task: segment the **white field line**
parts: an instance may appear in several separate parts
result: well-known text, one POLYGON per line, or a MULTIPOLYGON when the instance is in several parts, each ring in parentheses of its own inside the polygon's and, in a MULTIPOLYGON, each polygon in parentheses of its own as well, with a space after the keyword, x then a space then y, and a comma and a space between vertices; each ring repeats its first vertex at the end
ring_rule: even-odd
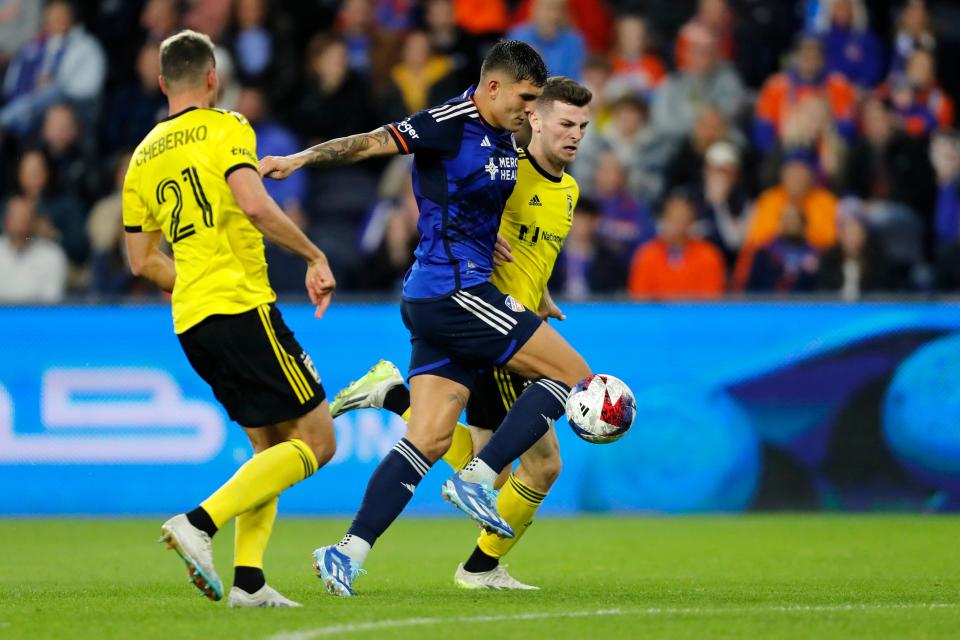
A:
POLYGON ((957 608, 957 603, 913 603, 867 604, 850 603, 833 605, 798 605, 739 607, 634 608, 563 612, 559 611, 495 615, 401 618, 376 621, 338 624, 297 631, 282 632, 269 636, 268 640, 312 640, 317 638, 370 631, 378 631, 408 627, 460 624, 474 624, 552 619, 624 616, 703 616, 748 613, 812 613, 912 609, 928 609, 957 608))

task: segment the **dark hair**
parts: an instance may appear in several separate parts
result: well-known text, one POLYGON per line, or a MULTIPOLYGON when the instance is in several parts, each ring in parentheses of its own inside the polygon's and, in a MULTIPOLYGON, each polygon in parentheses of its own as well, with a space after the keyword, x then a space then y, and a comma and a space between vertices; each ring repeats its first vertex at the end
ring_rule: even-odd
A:
POLYGON ((547 80, 547 71, 546 66, 541 57, 530 45, 516 40, 502 40, 494 45, 484 58, 481 70, 481 77, 494 70, 500 70, 511 74, 514 80, 519 81, 528 80, 538 87, 543 87, 547 80))
POLYGON ((213 43, 207 35, 191 30, 184 30, 162 41, 160 48, 160 58, 161 74, 168 85, 186 82, 191 83, 198 82, 209 69, 216 66, 213 43))
POLYGON ((543 92, 538 98, 538 106, 547 107, 558 101, 578 107, 586 107, 592 99, 592 93, 589 89, 572 79, 564 76, 552 76, 545 82, 543 92))

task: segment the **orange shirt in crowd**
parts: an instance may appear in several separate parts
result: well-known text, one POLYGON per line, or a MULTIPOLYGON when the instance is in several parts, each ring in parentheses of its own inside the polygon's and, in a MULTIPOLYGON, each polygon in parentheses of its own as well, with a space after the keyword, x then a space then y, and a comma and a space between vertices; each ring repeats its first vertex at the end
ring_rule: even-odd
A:
POLYGON ((779 138, 783 125, 792 107, 809 96, 820 96, 826 98, 836 119, 842 121, 853 121, 856 115, 857 101, 856 89, 841 74, 829 73, 821 85, 792 83, 790 73, 780 72, 768 79, 763 85, 756 104, 756 114, 759 119, 773 124, 779 138))
MULTIPOLYGON (((781 216, 788 204, 788 197, 785 189, 781 185, 764 191, 757 199, 747 230, 743 246, 735 266, 734 277, 734 289, 742 290, 750 271, 753 255, 757 249, 771 243, 780 232, 781 216)), ((812 189, 800 204, 800 208, 805 220, 807 241, 815 248, 821 251, 834 245, 837 238, 837 227, 838 205, 836 197, 827 189, 817 186, 812 189)))
POLYGON ((645 244, 636 251, 630 269, 628 285, 628 292, 632 297, 658 300, 690 298, 712 299, 722 297, 725 287, 725 265, 721 252, 709 242, 697 239, 689 240, 682 249, 671 250, 662 239, 654 239, 645 244))
POLYGON ((618 55, 611 56, 612 71, 616 74, 639 74, 645 76, 647 80, 647 86, 651 88, 658 86, 666 74, 666 69, 660 58, 655 55, 647 53, 635 61, 629 61, 618 55))
POLYGON ((455 22, 466 31, 473 34, 504 33, 509 27, 509 14, 505 0, 454 0, 454 6, 455 22))

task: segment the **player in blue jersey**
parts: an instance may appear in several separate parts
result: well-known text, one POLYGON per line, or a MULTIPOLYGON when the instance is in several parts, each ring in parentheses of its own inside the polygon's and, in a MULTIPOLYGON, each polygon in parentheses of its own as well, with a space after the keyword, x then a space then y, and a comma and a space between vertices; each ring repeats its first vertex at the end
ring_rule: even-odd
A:
POLYGON ((411 335, 410 390, 412 407, 406 436, 385 456, 371 477, 362 504, 348 532, 338 544, 319 548, 314 555, 319 574, 330 593, 347 597, 371 547, 403 510, 421 479, 449 447, 457 420, 466 405, 476 370, 502 365, 533 382, 524 390, 484 449, 463 469, 444 483, 443 495, 486 530, 512 538, 512 528, 497 512, 493 485, 499 472, 535 444, 562 414, 570 387, 591 373, 584 359, 536 314, 489 282, 501 213, 517 179, 518 153, 512 134, 525 125, 548 74, 541 58, 528 44, 504 40, 493 47, 484 60, 478 85, 448 102, 372 132, 329 141, 288 157, 264 157, 259 168, 264 177, 284 178, 303 166, 329 166, 400 153, 415 154, 413 185, 420 212, 417 258, 404 280, 401 315, 411 335))

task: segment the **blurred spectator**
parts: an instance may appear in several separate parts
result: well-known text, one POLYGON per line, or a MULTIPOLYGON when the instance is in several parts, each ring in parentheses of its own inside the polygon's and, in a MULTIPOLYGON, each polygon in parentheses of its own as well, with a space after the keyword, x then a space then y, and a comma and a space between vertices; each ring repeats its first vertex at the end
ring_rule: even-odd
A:
POLYGON ((454 80, 459 91, 463 91, 477 80, 479 74, 481 63, 478 39, 458 26, 455 19, 453 0, 427 0, 424 9, 424 21, 431 47, 435 53, 449 57, 453 65, 454 80))
POLYGON ((7 202, 3 225, 3 234, 0 238, 0 273, 4 274, 0 281, 0 303, 55 303, 62 300, 66 285, 67 265, 63 250, 53 242, 37 236, 35 229, 36 223, 36 213, 31 201, 23 197, 14 197, 7 202))
POLYGON ((146 40, 158 44, 181 29, 183 22, 182 8, 183 0, 146 0, 140 18, 140 25, 146 32, 146 40))
POLYGON ((269 0, 235 0, 233 8, 233 19, 230 31, 223 40, 223 44, 231 54, 234 64, 234 76, 240 84, 257 84, 265 89, 272 105, 284 105, 296 87, 298 80, 298 59, 291 48, 292 42, 291 30, 284 20, 284 13, 273 11, 269 0))
POLYGON ((32 149, 27 151, 21 156, 17 171, 16 193, 28 199, 40 216, 37 223, 38 233, 48 238, 57 240, 73 264, 81 264, 87 256, 87 241, 84 229, 85 213, 81 203, 69 193, 57 193, 54 189, 55 179, 51 174, 52 168, 48 159, 42 150, 32 149))
POLYGON ((777 237, 770 243, 756 250, 753 254, 746 289, 752 292, 771 292, 784 293, 812 291, 816 286, 819 261, 817 252, 806 239, 804 213, 794 204, 788 203, 783 210, 780 219, 780 228, 777 237))
POLYGON ((626 285, 626 269, 620 256, 614 251, 609 249, 600 234, 601 211, 597 203, 587 197, 580 197, 571 228, 550 280, 551 290, 569 299, 584 299, 592 294, 622 291, 626 285))
POLYGON ((391 72, 388 88, 381 102, 381 119, 385 122, 398 121, 433 104, 444 101, 465 89, 458 89, 450 76, 453 66, 451 59, 446 56, 433 54, 426 32, 412 31, 405 36, 399 63, 394 66, 391 72), (435 94, 430 92, 436 88, 435 94))
POLYGON ((730 62, 734 59, 735 44, 733 24, 735 19, 726 0, 699 0, 696 14, 682 27, 677 35, 674 54, 677 69, 685 69, 690 63, 690 53, 692 48, 696 46, 698 35, 698 30, 705 29, 713 35, 717 43, 717 53, 723 61, 730 62))
POLYGON ((871 88, 881 81, 885 68, 884 53, 877 38, 869 29, 869 17, 863 0, 825 0, 821 4, 821 12, 817 26, 817 33, 823 38, 825 50, 827 70, 841 74, 851 83, 862 88, 871 88))
POLYGON ((185 27, 208 34, 214 42, 218 42, 226 29, 231 17, 231 10, 236 8, 235 0, 198 0, 190 5, 183 18, 183 23, 185 27))
POLYGON ((825 67, 823 45, 817 38, 807 36, 800 39, 793 55, 793 61, 788 69, 771 77, 764 85, 758 98, 754 124, 754 143, 763 154, 773 149, 777 141, 782 139, 787 118, 793 109, 809 96, 822 96, 829 104, 838 130, 845 139, 852 140, 855 134, 856 93, 852 85, 841 75, 829 72, 825 67))
MULTIPOLYGON (((86 227, 90 245, 90 291, 102 295, 120 295, 132 293, 135 286, 144 282, 131 275, 127 262, 122 221, 122 186, 131 155, 128 150, 117 157, 114 175, 113 189, 111 193, 96 202, 91 210, 86 227)), ((143 286, 144 290, 154 289, 143 286)))
POLYGON ((736 145, 726 141, 712 143, 707 152, 701 182, 698 186, 696 234, 721 249, 728 265, 732 266, 736 255, 743 243, 749 203, 749 197, 743 185, 740 151, 736 145))
POLYGON ((55 193, 67 193, 75 196, 85 203, 93 202, 100 190, 100 176, 97 164, 96 156, 87 140, 80 138, 79 124, 73 110, 68 104, 61 103, 51 106, 45 113, 41 130, 40 141, 53 170, 51 188, 55 193))
POLYGON ((561 75, 576 79, 580 77, 586 53, 584 41, 581 35, 569 25, 567 0, 534 0, 531 6, 530 20, 511 29, 506 38, 520 40, 531 45, 542 55, 550 75, 561 75))
POLYGON ((927 136, 939 127, 951 127, 954 121, 954 106, 952 98, 940 87, 936 77, 934 56, 930 51, 918 50, 911 54, 904 73, 891 75, 887 84, 879 90, 882 97, 889 97, 906 133, 915 137, 927 136))
POLYGON ((16 52, 35 36, 41 26, 42 4, 36 0, 0 0, 0 72, 4 68, 16 52))
POLYGON ((780 141, 767 155, 761 168, 761 185, 768 186, 776 182, 785 149, 807 148, 813 151, 816 159, 815 167, 817 178, 820 183, 832 188, 836 186, 846 156, 847 146, 832 115, 829 104, 822 95, 810 95, 799 102, 788 114, 784 123, 780 141))
POLYGON ((818 289, 839 292, 841 298, 848 301, 858 300, 862 294, 887 290, 891 288, 886 258, 881 250, 872 239, 864 222, 855 216, 848 216, 843 219, 840 225, 838 243, 824 252, 819 260, 818 289))
POLYGON ((953 130, 944 130, 933 137, 930 149, 930 159, 935 171, 937 185, 934 228, 937 246, 940 253, 947 251, 956 251, 960 241, 960 134, 953 130))
POLYGON ((692 130, 672 153, 668 159, 663 172, 666 192, 670 192, 678 188, 691 188, 699 184, 703 172, 705 155, 712 144, 731 137, 728 121, 721 110, 709 104, 697 114, 692 130))
POLYGON ((787 210, 797 210, 803 217, 807 242, 817 249, 825 249, 836 242, 837 201, 834 195, 826 189, 816 185, 814 170, 816 160, 814 154, 808 150, 798 149, 787 152, 781 172, 781 184, 763 192, 756 201, 748 225, 743 248, 737 261, 734 279, 735 288, 742 289, 750 272, 750 264, 755 250, 772 242, 783 227, 781 220, 787 210))
POLYGON ((110 125, 104 127, 104 143, 107 151, 135 147, 152 128, 158 122, 167 115, 167 100, 160 90, 158 79, 160 74, 159 53, 159 45, 154 42, 146 42, 140 50, 136 62, 137 81, 117 88, 110 96, 104 121, 110 125))
POLYGON ((225 110, 236 110, 237 103, 241 87, 236 77, 233 60, 229 51, 220 46, 215 46, 214 53, 216 70, 218 78, 218 94, 215 107, 225 110))
POLYGON ((574 176, 584 184, 585 190, 589 192, 601 155, 605 152, 612 152, 626 174, 628 191, 645 202, 651 202, 659 196, 662 185, 662 168, 668 148, 655 135, 648 121, 648 107, 640 98, 633 95, 625 95, 611 105, 609 122, 601 132, 594 131, 584 139, 572 169, 574 176))
POLYGON ((336 26, 347 48, 348 53, 349 67, 368 78, 374 95, 378 95, 384 90, 390 69, 394 64, 398 40, 396 36, 378 27, 374 20, 374 10, 371 0, 344 0, 337 17, 336 26))
POLYGON ((95 103, 100 94, 106 71, 104 53, 99 43, 76 22, 72 4, 67 0, 52 0, 45 6, 42 32, 18 51, 6 72, 3 95, 6 103, 0 111, 0 126, 22 136, 36 126, 46 108, 58 101, 66 100, 84 110, 84 122, 93 122, 95 103))
MULTIPOLYGON (((246 116, 255 131, 257 144, 256 153, 261 158, 269 155, 280 156, 293 154, 301 150, 302 145, 294 133, 271 115, 264 91, 260 87, 251 85, 241 90, 236 110, 246 116)), ((269 180, 263 181, 267 191, 288 215, 293 215, 293 211, 303 209, 307 194, 307 173, 297 172, 283 180, 269 180)))
MULTIPOLYGON (((613 46, 613 34, 612 30, 614 19, 610 9, 621 3, 611 3, 606 0, 568 0, 567 7, 571 25, 583 38, 590 53, 607 54, 613 46)), ((536 0, 518 0, 517 7, 512 17, 512 24, 525 22, 529 19, 536 0)))
POLYGON ((374 119, 371 114, 371 99, 367 84, 361 75, 349 67, 348 51, 344 41, 332 36, 318 35, 311 39, 307 53, 307 78, 303 97, 298 105, 296 121, 300 134, 309 144, 370 130, 374 125, 374 119))
POLYGON ((406 272, 413 263, 413 253, 419 241, 418 227, 419 211, 413 190, 409 163, 404 163, 406 170, 400 195, 395 198, 390 198, 380 201, 372 212, 361 238, 361 249, 365 257, 362 267, 359 271, 357 285, 363 289, 387 291, 396 289, 406 272))
POLYGON ((869 201, 876 200, 891 201, 905 204, 924 217, 933 207, 932 194, 936 191, 926 147, 923 141, 912 139, 897 128, 893 115, 885 102, 872 97, 865 102, 862 109, 861 124, 862 134, 846 159, 841 182, 843 192, 869 201))
POLYGON ((581 82, 590 90, 594 97, 590 106, 592 117, 591 129, 595 131, 600 129, 606 125, 608 115, 608 103, 611 98, 616 98, 614 88, 609 84, 612 77, 612 65, 606 56, 591 54, 587 58, 584 64, 581 82))
POLYGON ((933 53, 936 48, 936 39, 933 31, 931 18, 925 0, 908 0, 901 11, 894 39, 891 65, 891 73, 901 73, 905 71, 909 59, 914 51, 923 50, 933 53))
POLYGON ((398 33, 404 32, 412 27, 412 16, 415 10, 419 9, 420 3, 416 0, 374 0, 373 10, 375 23, 386 31, 398 33))
MULTIPOLYGON (((268 264, 271 287, 279 294, 291 294, 303 296, 305 289, 306 264, 301 257, 288 251, 269 241, 265 241, 265 258, 268 264)), ((290 218, 304 233, 308 232, 309 220, 300 208, 291 208, 287 213, 290 218)))
POLYGON ((651 93, 661 82, 666 74, 666 69, 658 56, 650 52, 649 36, 645 19, 640 14, 626 14, 616 18, 616 46, 610 58, 614 76, 610 81, 615 92, 629 92, 649 97, 651 93))
POLYGON ((600 154, 596 166, 592 189, 587 192, 598 203, 602 216, 598 232, 605 243, 615 255, 621 258, 625 269, 632 254, 636 247, 654 235, 654 225, 649 212, 648 205, 634 197, 627 187, 627 174, 614 153, 609 150, 600 154))
POLYGON ((767 78, 779 70, 784 53, 791 47, 791 41, 801 25, 795 10, 784 10, 783 0, 730 0, 731 10, 736 17, 734 26, 735 52, 735 65, 742 80, 752 89, 759 89, 767 78))
POLYGON ((705 28, 697 27, 690 37, 688 63, 685 69, 671 74, 659 88, 653 103, 653 127, 662 135, 677 140, 690 133, 699 112, 708 105, 716 106, 730 121, 737 119, 745 99, 745 90, 736 73, 731 66, 721 61, 715 36, 705 28))
POLYGON ((722 296, 725 288, 725 273, 724 260, 720 251, 710 243, 691 236, 695 218, 694 202, 685 195, 671 195, 666 201, 658 227, 659 237, 648 242, 637 250, 631 263, 627 290, 631 297, 637 299, 718 298, 722 296))

